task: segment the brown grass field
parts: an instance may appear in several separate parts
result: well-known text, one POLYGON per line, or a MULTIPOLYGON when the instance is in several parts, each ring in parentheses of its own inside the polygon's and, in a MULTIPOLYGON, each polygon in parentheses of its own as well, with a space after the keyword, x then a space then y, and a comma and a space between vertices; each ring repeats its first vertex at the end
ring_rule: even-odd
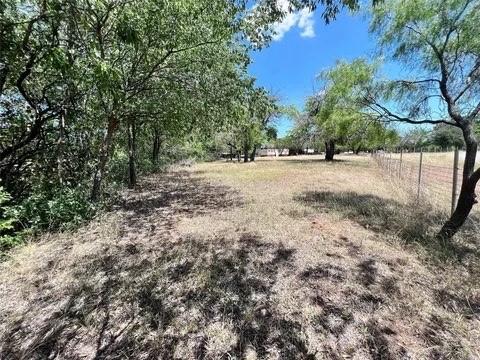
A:
POLYGON ((126 191, 116 207, 76 232, 46 235, 12 252, 8 260, 0 264, 0 359, 380 359, 480 359, 480 236, 473 220, 451 244, 440 244, 433 236, 447 214, 427 203, 417 204, 400 183, 383 176, 371 157, 341 156, 333 163, 326 163, 315 155, 273 159, 259 159, 254 163, 204 163, 145 178, 136 191, 126 191))
MULTIPOLYGON (((446 152, 423 152, 423 160, 424 164, 429 165, 443 167, 448 169, 452 168, 454 160, 454 151, 450 151, 446 152)), ((404 161, 411 163, 418 164, 419 160, 420 154, 419 152, 404 152, 402 155, 404 161)), ((464 162, 465 155, 465 151, 461 150, 459 152, 459 165, 462 166, 464 162)), ((401 155, 397 152, 392 154, 392 157, 398 159, 401 155)), ((477 155, 477 161, 480 157, 480 151, 477 155)))

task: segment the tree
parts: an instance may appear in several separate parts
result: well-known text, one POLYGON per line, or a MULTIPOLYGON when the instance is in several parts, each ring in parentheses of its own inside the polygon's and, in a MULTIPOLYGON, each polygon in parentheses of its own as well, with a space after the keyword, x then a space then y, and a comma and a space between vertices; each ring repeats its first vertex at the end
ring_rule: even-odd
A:
POLYGON ((430 139, 431 144, 437 146, 442 149, 446 149, 454 147, 457 148, 463 148, 464 142, 462 132, 459 128, 451 126, 444 124, 438 124, 434 126, 430 135, 430 139))
POLYGON ((0 5, 0 33, 2 41, 0 43, 0 115, 2 131, 0 145, 0 177, 9 192, 15 197, 19 196, 27 190, 25 185, 13 188, 12 184, 19 178, 29 164, 29 160, 36 157, 36 152, 45 147, 45 141, 40 140, 43 128, 51 126, 68 104, 65 98, 65 77, 71 75, 67 68, 66 53, 58 50, 58 44, 63 40, 58 29, 68 14, 63 10, 46 2, 38 3, 35 12, 24 11, 16 1, 8 1, 0 5))
POLYGON ((100 3, 97 7, 87 7, 88 11, 82 14, 87 17, 87 25, 86 34, 91 33, 94 51, 90 53, 93 73, 97 78, 99 98, 99 108, 103 111, 106 122, 105 135, 102 140, 94 176, 91 196, 94 201, 98 199, 106 165, 108 161, 113 137, 123 117, 128 119, 129 135, 130 172, 131 186, 136 185, 131 182, 135 179, 133 166, 134 162, 134 135, 132 131, 137 114, 128 114, 126 108, 139 97, 141 98, 166 77, 171 77, 171 67, 179 57, 183 60, 189 59, 189 54, 201 48, 203 56, 213 48, 218 50, 230 42, 237 29, 235 14, 242 10, 233 3, 213 0, 207 8, 202 2, 178 1, 159 3, 154 1, 138 3, 139 2, 100 3), (192 15, 196 17, 197 27, 190 26, 192 15), (171 24, 175 22, 178 30, 172 33, 171 24), (115 47, 118 51, 107 51, 115 47), (90 28, 88 19, 92 19, 90 28), (128 62, 119 60, 128 58, 128 62), (111 28, 117 30, 112 33, 111 28))
POLYGON ((277 140, 278 136, 278 131, 276 127, 272 126, 267 126, 265 130, 265 133, 267 141, 273 141, 277 140))
POLYGON ((370 109, 374 111, 386 121, 416 124, 442 124, 458 128, 462 131, 466 152, 463 170, 462 184, 456 209, 438 234, 441 238, 450 239, 464 223, 476 201, 475 189, 480 177, 480 170, 475 170, 475 164, 478 142, 474 129, 479 120, 480 104, 480 44, 477 39, 477 28, 480 21, 480 4, 473 0, 388 0, 374 8, 371 28, 378 36, 380 44, 384 50, 389 51, 392 58, 408 66, 416 77, 388 82, 375 91, 371 91, 366 100, 370 102, 370 109), (387 103, 393 99, 399 105, 393 109, 387 103))
POLYGON ((404 147, 413 151, 419 150, 428 145, 429 141, 429 131, 423 128, 417 128, 409 131, 402 137, 401 143, 402 147, 404 147))
POLYGON ((350 63, 344 62, 338 62, 335 67, 322 73, 321 78, 323 82, 323 90, 315 96, 308 99, 307 104, 307 108, 309 115, 314 117, 321 132, 322 137, 325 143, 325 161, 332 161, 335 153, 335 145, 338 143, 348 144, 354 138, 359 139, 358 133, 368 133, 367 130, 370 126, 375 126, 375 119, 362 111, 363 107, 362 101, 365 88, 372 82, 376 70, 376 66, 372 65, 361 59, 357 59, 350 63))
MULTIPOLYGON (((158 168, 162 149, 168 161, 177 160, 179 156, 189 156, 208 144, 212 136, 227 125, 238 121, 237 100, 246 94, 248 51, 253 45, 248 40, 246 19, 248 12, 243 1, 231 0, 197 1, 189 0, 159 1, 62 0, 30 1, 8 0, 0 4, 0 184, 11 194, 14 205, 29 202, 28 208, 49 211, 43 204, 63 201, 59 194, 73 192, 71 206, 80 209, 77 200, 81 198, 84 203, 101 200, 103 194, 111 194, 117 183, 127 182, 130 187, 135 187, 138 175, 158 168)), ((40 223, 48 225, 51 216, 47 213, 40 223)), ((64 204, 57 209, 73 210, 64 204)), ((31 223, 27 216, 24 223, 31 223)))
POLYGON ((351 134, 347 140, 346 144, 353 150, 355 154, 359 154, 360 151, 365 150, 374 150, 380 148, 391 148, 396 146, 399 142, 400 138, 396 130, 387 127, 379 121, 365 121, 354 124, 357 127, 351 129, 351 134))
MULTIPOLYGON (((248 131, 235 133, 235 146, 246 141, 250 158, 254 159, 255 148, 271 133, 268 113, 275 113, 264 96, 250 97, 253 87, 245 84, 253 80, 246 75, 250 49, 267 45, 272 31, 272 23, 286 15, 286 9, 279 10, 275 0, 259 0, 253 10, 245 0, 175 0, 171 1, 109 0, 88 1, 84 0, 5 0, 0 3, 0 142, 0 183, 11 196, 13 205, 23 204, 42 219, 36 223, 48 226, 53 216, 44 204, 58 204, 57 209, 76 219, 79 209, 91 209, 106 194, 113 194, 118 183, 126 182, 131 187, 135 186, 138 175, 158 168, 162 155, 172 161, 207 147, 215 133, 249 122, 248 131), (250 98, 258 102, 253 105, 243 100, 250 98)), ((343 6, 354 8, 358 5, 353 0, 323 1, 291 0, 291 11, 323 5, 325 20, 332 20, 343 6)), ((22 223, 33 223, 32 216, 24 215, 22 223)), ((59 215, 57 225, 67 219, 59 215)))
POLYGON ((276 129, 271 126, 271 124, 280 112, 280 108, 277 103, 277 98, 270 94, 263 88, 255 89, 250 109, 253 123, 255 124, 252 128, 253 133, 251 137, 252 148, 250 157, 251 161, 255 160, 256 151, 262 142, 270 140, 274 137, 276 138, 276 129))
POLYGON ((271 125, 273 121, 280 112, 280 108, 277 103, 277 99, 266 91, 263 87, 255 87, 253 79, 247 79, 246 84, 246 89, 236 106, 236 121, 231 123, 229 127, 226 131, 228 134, 225 138, 232 154, 234 148, 236 153, 243 152, 244 162, 254 161, 257 148, 264 142, 271 139, 269 138, 274 134, 271 125))
POLYGON ((299 112, 295 107, 288 107, 286 112, 289 117, 293 119, 294 124, 293 129, 290 130, 288 134, 283 140, 283 146, 289 149, 289 155, 295 155, 303 153, 305 148, 319 148, 319 142, 321 139, 320 131, 313 116, 307 112, 299 112))

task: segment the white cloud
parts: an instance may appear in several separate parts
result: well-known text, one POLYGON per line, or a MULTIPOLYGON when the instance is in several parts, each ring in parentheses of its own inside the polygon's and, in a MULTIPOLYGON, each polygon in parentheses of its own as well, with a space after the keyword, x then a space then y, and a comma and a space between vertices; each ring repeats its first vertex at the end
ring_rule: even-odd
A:
POLYGON ((311 38, 315 37, 314 21, 313 14, 312 12, 307 9, 303 9, 300 13, 300 17, 298 22, 298 26, 302 31, 301 36, 304 37, 311 38))
POLYGON ((307 9, 302 9, 301 11, 294 13, 290 13, 288 10, 289 3, 288 0, 277 0, 277 4, 280 9, 286 13, 286 15, 282 21, 276 23, 272 26, 273 36, 272 36, 274 41, 279 41, 283 38, 286 33, 296 26, 302 31, 300 35, 303 37, 311 38, 315 36, 314 23, 313 13, 307 9))

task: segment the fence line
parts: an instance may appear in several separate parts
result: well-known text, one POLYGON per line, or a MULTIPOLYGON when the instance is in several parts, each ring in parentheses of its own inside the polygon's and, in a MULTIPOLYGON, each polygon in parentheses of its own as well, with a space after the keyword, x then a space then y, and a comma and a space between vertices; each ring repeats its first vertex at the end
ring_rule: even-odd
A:
POLYGON ((421 150, 415 153, 409 153, 402 150, 396 151, 379 151, 372 153, 375 160, 387 176, 401 180, 403 184, 407 185, 418 200, 423 197, 433 204, 449 210, 453 213, 456 205, 461 184, 459 180, 459 150, 454 150, 453 152, 441 153, 425 153, 421 150), (440 155, 447 159, 434 158, 440 155), (428 155, 434 155, 433 159, 428 159, 428 155))

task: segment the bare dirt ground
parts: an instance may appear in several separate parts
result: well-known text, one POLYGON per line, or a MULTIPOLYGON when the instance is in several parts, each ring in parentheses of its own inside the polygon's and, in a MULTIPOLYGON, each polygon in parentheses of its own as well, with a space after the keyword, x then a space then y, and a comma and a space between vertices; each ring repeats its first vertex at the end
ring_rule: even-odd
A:
POLYGON ((244 164, 217 162, 176 169, 144 179, 138 189, 126 193, 115 209, 74 233, 51 234, 12 253, 11 258, 0 265, 0 359, 476 359, 480 358, 480 278, 478 234, 468 228, 451 244, 439 244, 432 236, 445 215, 426 205, 413 205, 401 187, 386 180, 368 157, 343 156, 331 165, 314 156, 259 160, 254 163, 244 164))

